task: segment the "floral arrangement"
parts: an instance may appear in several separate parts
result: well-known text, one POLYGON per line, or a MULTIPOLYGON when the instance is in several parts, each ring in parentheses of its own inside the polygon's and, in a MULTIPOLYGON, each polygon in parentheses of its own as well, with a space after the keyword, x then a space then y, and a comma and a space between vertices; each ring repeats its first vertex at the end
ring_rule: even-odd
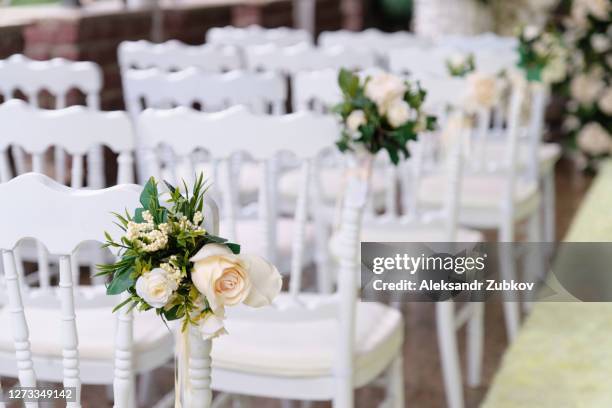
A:
POLYGON ((570 137, 571 146, 579 148, 581 161, 585 168, 594 170, 600 158, 610 155, 612 147, 612 74, 612 4, 607 0, 574 0, 571 4, 570 15, 564 22, 565 29, 564 38, 571 48, 571 57, 569 61, 569 78, 561 87, 561 91, 567 95, 566 114, 563 129, 570 137))
POLYGON ((415 140, 420 132, 433 130, 435 126, 435 117, 427 115, 421 110, 426 94, 417 82, 413 84, 397 76, 383 72, 368 77, 363 81, 355 74, 342 68, 337 79, 343 95, 343 101, 334 107, 334 111, 341 116, 344 127, 341 138, 336 144, 341 151, 366 151, 372 154, 376 154, 383 149, 387 151, 392 162, 398 165, 401 153, 405 158, 409 156, 407 145, 410 140, 415 140))
POLYGON ((114 240, 107 232, 105 246, 119 249, 120 258, 117 262, 100 266, 101 274, 113 277, 107 287, 107 294, 114 295, 128 291, 129 297, 117 306, 115 310, 125 306, 143 311, 153 309, 165 321, 182 320, 182 332, 190 325, 197 326, 204 339, 210 339, 225 333, 224 325, 225 307, 243 303, 249 306, 258 307, 269 305, 281 289, 282 279, 274 266, 258 256, 240 254, 240 245, 211 234, 202 227, 204 199, 206 188, 203 176, 199 175, 191 191, 184 184, 184 192, 164 181, 169 193, 164 206, 160 202, 160 196, 155 179, 151 178, 144 187, 140 199, 141 207, 136 209, 134 214, 115 214, 118 220, 117 225, 126 233, 118 240, 114 240))
POLYGON ((519 44, 518 48, 519 58, 518 66, 525 72, 528 81, 536 81, 551 84, 560 82, 565 79, 567 72, 567 65, 568 51, 560 35, 551 31, 543 31, 538 27, 534 25, 530 25, 522 28, 518 34, 519 44))
POLYGON ((474 55, 472 53, 466 54, 458 53, 450 56, 446 61, 446 65, 449 75, 455 77, 464 77, 468 74, 476 70, 475 63, 474 55))

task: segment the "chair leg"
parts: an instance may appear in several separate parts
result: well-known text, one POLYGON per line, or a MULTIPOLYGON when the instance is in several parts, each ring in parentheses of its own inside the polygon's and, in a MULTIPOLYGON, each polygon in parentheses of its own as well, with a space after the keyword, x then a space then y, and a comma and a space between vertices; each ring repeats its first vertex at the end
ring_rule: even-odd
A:
POLYGON ((151 394, 153 382, 153 374, 150 370, 149 372, 143 373, 138 377, 137 397, 137 401, 140 406, 147 406, 151 400, 151 394))
POLYGON ((334 397, 332 401, 332 408, 354 408, 354 392, 352 380, 351 378, 336 377, 336 389, 334 397))
MULTIPOLYGON (((537 282, 542 279, 543 279, 546 273, 545 268, 545 258, 547 255, 542 247, 542 226, 540 213, 536 211, 528 220, 527 231, 528 250, 526 254, 525 265, 525 282, 537 282)), ((531 305, 531 301, 535 300, 536 292, 528 294, 528 301, 524 302, 524 309, 528 311, 531 305)))
POLYGON ((437 335, 442 367, 442 371, 445 387, 447 406, 450 408, 463 408, 464 404, 462 383, 460 365, 457 344, 456 331, 454 319, 454 305, 452 301, 436 302, 436 313, 437 335))
POLYGON ((388 369, 386 376, 386 391, 385 408, 405 408, 404 376, 403 376, 404 372, 402 350, 398 354, 394 359, 388 369))
POLYGON ((471 308, 471 316, 467 323, 467 384, 471 387, 476 387, 481 384, 481 380, 483 353, 484 331, 484 302, 474 302, 469 305, 471 308))
MULTIPOLYGON (((516 261, 513 250, 514 232, 514 226, 512 218, 510 217, 502 225, 500 229, 499 250, 500 274, 500 278, 508 282, 516 278, 516 261)), ((503 304, 506 328, 508 339, 511 343, 516 337, 520 323, 520 313, 517 295, 507 292, 503 293, 504 300, 503 304)))

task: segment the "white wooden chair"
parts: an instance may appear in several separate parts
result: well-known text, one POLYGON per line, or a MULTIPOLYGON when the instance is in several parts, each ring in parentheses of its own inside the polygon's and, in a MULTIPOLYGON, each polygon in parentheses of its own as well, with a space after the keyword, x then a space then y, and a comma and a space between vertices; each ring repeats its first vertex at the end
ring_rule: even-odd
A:
MULTIPOLYGON (((39 96, 42 91, 48 91, 54 98, 53 108, 62 108, 66 106, 67 94, 74 89, 81 91, 85 97, 86 105, 91 109, 100 110, 100 94, 102 86, 102 72, 99 66, 92 62, 75 62, 60 58, 44 61, 32 60, 20 54, 16 54, 5 60, 0 60, 0 91, 5 101, 14 97, 16 91, 21 91, 27 98, 29 103, 35 106, 39 106, 39 96)), ((102 179, 97 177, 101 174, 103 157, 100 147, 95 147, 88 155, 88 161, 92 167, 96 167, 100 171, 90 172, 89 184, 97 188, 104 187, 102 179)), ((59 149, 56 153, 55 172, 59 180, 65 180, 65 158, 59 149)), ((18 148, 13 152, 16 164, 21 171, 25 165, 23 155, 18 148)))
POLYGON ((387 68, 388 64, 385 53, 389 50, 400 48, 423 48, 432 46, 433 44, 431 40, 425 37, 416 36, 413 32, 401 31, 387 33, 374 28, 369 28, 362 31, 339 30, 335 31, 325 31, 320 34, 318 38, 318 45, 322 47, 329 47, 342 46, 348 48, 366 50, 376 55, 379 63, 382 67, 387 68))
POLYGON ((448 75, 446 61, 450 53, 449 49, 437 47, 413 47, 409 48, 390 49, 386 54, 390 71, 400 74, 408 74, 418 77, 424 74, 444 77, 448 75))
MULTIPOLYGON (((387 217, 370 220, 362 226, 361 240, 365 242, 404 242, 427 243, 445 243, 443 249, 450 249, 453 242, 457 244, 456 250, 465 249, 484 241, 482 234, 477 231, 458 227, 458 220, 462 173, 462 152, 466 129, 455 129, 454 138, 446 150, 444 161, 446 182, 443 193, 446 198, 441 208, 432 209, 428 212, 418 214, 410 213, 400 217, 391 218, 387 217)), ((463 384, 458 347, 457 333, 462 327, 466 326, 467 348, 467 384, 472 387, 480 385, 483 353, 484 331, 484 303, 478 302, 468 303, 456 309, 455 302, 450 300, 436 302, 436 317, 438 340, 448 408, 460 408, 464 407, 463 384)), ((412 143, 410 149, 412 155, 402 171, 411 171, 411 191, 404 191, 404 195, 418 191, 423 156, 422 141, 412 143)), ((434 137, 430 134, 423 134, 420 139, 434 137)))
MULTIPOLYGON (((313 117, 308 113, 293 114, 282 118, 254 116, 235 109, 216 114, 205 114, 178 108, 172 111, 145 111, 139 120, 140 129, 152 146, 165 142, 167 129, 175 129, 177 150, 185 157, 195 148, 204 147, 215 157, 226 162, 235 151, 245 150, 257 161, 268 168, 278 152, 289 151, 299 159, 302 171, 300 195, 295 215, 293 235, 286 238, 292 247, 289 293, 282 293, 274 307, 253 311, 241 308, 228 309, 227 327, 230 334, 214 340, 212 351, 213 364, 212 387, 216 390, 245 395, 290 399, 317 400, 333 400, 336 407, 353 407, 353 389, 371 383, 388 369, 387 388, 391 393, 390 407, 403 407, 402 355, 401 350, 403 332, 401 315, 398 311, 377 303, 356 301, 359 268, 357 259, 360 220, 365 202, 365 186, 359 185, 356 192, 349 186, 342 226, 341 255, 337 294, 332 296, 301 293, 301 287, 308 212, 317 212, 317 195, 310 192, 311 176, 315 170, 318 155, 333 144, 336 123, 331 117, 313 117), (245 137, 243 129, 262 129, 258 137, 245 137), (307 139, 301 132, 309 133, 307 139)), ((263 246, 270 256, 276 242, 270 228, 274 221, 274 178, 272 172, 266 171, 260 185, 259 199, 263 246)), ((238 232, 238 242, 245 242, 244 252, 252 251, 238 232)), ((230 208, 226 192, 223 209, 230 208)))
MULTIPOLYGON (((111 212, 125 210, 132 212, 139 204, 140 187, 133 185, 121 185, 103 190, 88 190, 68 188, 43 175, 28 173, 0 185, 0 196, 11 198, 0 201, 0 239, 8 299, 8 305, 0 310, 0 374, 4 376, 17 376, 21 386, 35 387, 38 381, 62 382, 67 387, 76 387, 76 401, 67 406, 81 407, 81 384, 114 384, 114 407, 134 407, 134 375, 147 372, 167 362, 173 355, 173 336, 154 313, 137 313, 133 315, 124 309, 113 315, 112 308, 120 302, 119 296, 107 296, 104 286, 82 287, 76 282, 70 259, 76 248, 84 242, 101 241, 105 230, 117 238, 122 232, 114 224, 115 219, 111 212), (13 250, 24 237, 34 237, 60 258, 59 286, 50 288, 27 287, 17 270, 13 250)), ((200 364, 192 378, 205 373, 206 365, 200 364)), ((26 406, 37 407, 37 403, 30 403, 26 406)), ((195 391, 203 387, 196 384, 195 391)))
MULTIPOLYGON (((118 155, 117 160, 118 174, 116 184, 133 183, 133 154, 135 142, 131 124, 127 115, 123 112, 104 112, 87 109, 81 106, 75 106, 54 110, 41 110, 28 105, 23 100, 10 100, 0 106, 0 182, 7 182, 14 177, 29 171, 44 174, 52 173, 45 167, 45 153, 52 148, 60 149, 66 157, 71 159, 70 185, 74 188, 96 188, 86 182, 90 180, 104 179, 104 174, 94 177, 89 176, 90 172, 99 171, 97 167, 85 166, 85 156, 93 146, 105 146, 118 155), (25 168, 10 165, 9 150, 19 147, 25 158, 25 168)), ((36 274, 28 275, 28 282, 34 282, 34 277, 41 288, 49 288, 51 280, 51 272, 47 252, 39 243, 36 247, 23 243, 16 252, 18 260, 38 261, 38 270, 36 274)), ((101 262, 99 250, 95 245, 88 245, 80 248, 83 252, 79 258, 89 266, 93 276, 97 271, 94 264, 101 262)), ((72 259, 72 268, 76 269, 78 264, 76 254, 72 259)), ((55 180, 63 184, 67 181, 60 178, 55 174, 55 180)), ((22 269, 22 263, 17 261, 17 267, 22 269)))
MULTIPOLYGON (((264 113, 281 114, 285 112, 287 93, 287 84, 280 75, 273 73, 259 73, 239 71, 224 73, 204 73, 192 67, 175 73, 166 73, 156 69, 127 71, 123 77, 125 104, 134 120, 143 109, 148 107, 165 108, 176 106, 192 106, 196 103, 203 110, 208 112, 221 110, 233 105, 243 104, 256 113, 264 113)), ((254 185, 248 177, 240 181, 240 193, 247 201, 254 192, 254 185)), ((147 180, 146 167, 143 167, 144 159, 141 155, 139 141, 138 166, 138 180, 142 183, 147 180)))
MULTIPOLYGON (((527 221, 527 242, 542 242, 540 215, 540 194, 537 181, 533 174, 520 167, 518 159, 519 121, 521 106, 525 93, 524 85, 513 86, 508 105, 507 124, 496 128, 491 128, 491 110, 481 108, 476 114, 476 123, 470 136, 471 147, 462 183, 459 207, 459 223, 470 228, 493 229, 498 231, 498 242, 514 242, 516 225, 523 221, 527 221), (504 157, 497 160, 502 164, 493 169, 486 166, 487 161, 484 153, 491 134, 496 134, 505 142, 504 157)), ((443 192, 444 179, 437 171, 431 171, 421 177, 415 205, 416 210, 440 205, 445 199, 443 192)), ((514 339, 518 330, 520 318, 518 304, 516 298, 504 303, 507 333, 510 340, 514 339)), ((434 79, 429 86, 430 95, 440 95, 431 99, 455 98, 462 93, 449 92, 451 81, 463 81, 459 79, 434 79)), ((505 280, 516 276, 516 262, 507 245, 500 253, 500 271, 505 280)), ((531 270, 527 273, 539 273, 543 272, 531 270)), ((536 261, 531 260, 532 264, 537 269, 536 261)))
MULTIPOLYGON (((276 182, 269 182, 277 179, 278 166, 274 159, 264 165, 257 160, 247 159, 263 147, 251 148, 251 144, 268 145, 271 136, 277 139, 286 138, 290 144, 308 143, 316 137, 327 141, 326 147, 332 148, 338 133, 338 123, 331 117, 303 113, 279 116, 254 115, 243 107, 235 107, 219 113, 203 113, 180 107, 172 110, 147 110, 138 118, 138 128, 145 150, 145 159, 149 166, 148 174, 167 178, 171 181, 189 180, 203 169, 208 178, 215 181, 215 185, 223 197, 222 215, 225 223, 220 227, 224 237, 237 237, 247 250, 260 253, 279 266, 279 270, 287 272, 290 266, 293 233, 301 226, 290 217, 281 215, 278 198, 266 203, 261 200, 264 181, 276 196, 278 189, 276 182), (241 215, 235 180, 242 178, 242 171, 254 172, 250 175, 251 183, 256 189, 255 208, 258 216, 245 217, 241 215), (173 151, 173 157, 169 159, 159 149, 167 149, 173 151), (202 161, 197 153, 203 151, 208 153, 206 162, 202 161), (218 144, 226 146, 227 152, 219 156, 218 144), (230 161, 225 160, 230 153, 234 153, 230 161), (262 238, 262 222, 266 238, 262 238), (256 129, 257 135, 250 134, 256 129), (174 136, 168 139, 170 132, 174 136)), ((314 260, 317 264, 317 282, 319 289, 327 292, 331 291, 327 271, 326 227, 318 216, 320 212, 313 213, 303 232, 310 247, 315 246, 315 250, 304 255, 303 262, 307 265, 314 260)))
POLYGON ((225 45, 230 45, 240 47, 265 44, 271 43, 280 46, 288 46, 303 43, 313 44, 312 36, 307 30, 284 27, 270 28, 266 28, 256 25, 251 25, 247 27, 236 27, 232 26, 218 27, 214 27, 208 30, 206 34, 206 43, 225 45))
POLYGON ((127 109, 134 118, 144 109, 148 107, 164 108, 176 106, 191 106, 198 103, 203 111, 218 111, 237 104, 245 105, 257 113, 265 113, 282 114, 285 110, 287 88, 283 78, 273 73, 257 73, 238 71, 234 71, 226 73, 206 73, 194 68, 189 68, 178 72, 168 73, 156 69, 140 70, 128 70, 124 77, 124 96, 127 109))
POLYGON ((302 43, 297 45, 284 47, 273 44, 245 47, 246 67, 251 70, 258 70, 279 72, 289 75, 293 75, 301 71, 319 70, 330 68, 364 69, 376 66, 375 55, 367 50, 345 48, 340 46, 325 48, 315 47, 309 44, 302 43))
POLYGON ((174 71, 194 67, 207 72, 221 72, 235 70, 242 68, 240 55, 235 47, 210 44, 196 45, 197 46, 188 45, 176 40, 170 40, 163 43, 154 43, 144 40, 124 41, 118 46, 118 56, 121 73, 131 69, 139 69, 156 68, 166 71, 174 71))

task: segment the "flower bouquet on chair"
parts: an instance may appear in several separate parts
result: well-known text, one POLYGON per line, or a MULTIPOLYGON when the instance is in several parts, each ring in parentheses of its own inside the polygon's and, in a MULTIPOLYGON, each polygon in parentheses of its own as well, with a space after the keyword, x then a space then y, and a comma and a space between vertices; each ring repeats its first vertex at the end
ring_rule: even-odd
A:
POLYGON ((398 76, 383 72, 368 77, 362 81, 359 76, 343 68, 339 74, 338 81, 344 100, 334 107, 334 111, 340 115, 344 124, 341 139, 336 143, 341 152, 351 151, 358 154, 376 155, 381 150, 386 150, 392 163, 396 165, 400 162, 400 156, 409 157, 408 144, 409 140, 416 140, 419 133, 434 129, 435 117, 427 115, 421 109, 427 93, 417 83, 411 83, 398 76))
POLYGON ((464 77, 470 73, 476 70, 475 62, 475 58, 473 53, 456 53, 452 55, 445 61, 448 74, 453 77, 464 77))
MULTIPOLYGON (((114 311, 124 307, 141 311, 153 310, 165 321, 181 321, 180 329, 182 348, 178 353, 179 365, 184 364, 189 354, 188 331, 195 330, 204 342, 226 333, 224 326, 225 307, 243 304, 253 307, 262 307, 270 304, 280 291, 282 284, 282 279, 275 266, 258 256, 241 254, 239 245, 211 233, 203 227, 206 186, 201 173, 191 190, 184 184, 184 192, 164 181, 168 193, 163 206, 155 178, 149 179, 140 196, 141 207, 136 209, 134 214, 116 214, 117 224, 125 233, 119 240, 114 240, 107 232, 105 247, 117 248, 121 256, 115 263, 100 265, 101 275, 108 275, 112 278, 106 289, 109 295, 124 294, 125 299, 115 307, 114 311)), ((188 370, 178 370, 188 376, 188 370)))
POLYGON ((526 26, 521 29, 518 35, 519 43, 518 48, 519 58, 518 67, 524 71, 528 81, 542 82, 548 84, 552 84, 560 82, 564 80, 567 74, 567 62, 569 55, 560 35, 550 31, 544 31, 535 26, 526 26))

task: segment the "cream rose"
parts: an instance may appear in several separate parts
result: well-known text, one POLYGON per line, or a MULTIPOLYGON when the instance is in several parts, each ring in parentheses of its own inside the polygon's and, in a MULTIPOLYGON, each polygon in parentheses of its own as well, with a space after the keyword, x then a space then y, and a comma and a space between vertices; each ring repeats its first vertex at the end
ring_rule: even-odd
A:
POLYGON ((467 104, 473 108, 491 108, 496 104, 500 96, 500 91, 497 80, 495 76, 479 73, 473 73, 468 76, 468 91, 467 104))
POLYGON ((397 128, 401 126, 407 122, 410 118, 411 111, 408 103, 403 100, 399 99, 391 103, 388 108, 386 113, 387 119, 389 123, 393 128, 397 128))
POLYGON ((570 84, 570 91, 572 98, 582 104, 591 104, 596 100, 605 85, 598 75, 592 73, 590 74, 581 74, 574 77, 570 84))
POLYGON ((177 284, 175 280, 170 277, 167 272, 160 268, 154 268, 153 270, 144 273, 136 280, 136 292, 146 303, 155 308, 159 308, 165 306, 173 293, 177 288, 177 284))
POLYGON ((607 21, 609 18, 610 3, 609 0, 587 0, 583 2, 591 14, 600 20, 607 21))
POLYGON ((586 153, 595 156, 610 152, 611 147, 610 134, 598 123, 594 122, 590 122, 581 129, 577 137, 577 143, 579 148, 586 153))
POLYGON ((227 334, 227 332, 224 325, 223 314, 218 315, 213 313, 207 313, 198 323, 198 328, 203 339, 206 340, 210 340, 223 335, 227 334))
POLYGON ((384 115, 391 102, 399 98, 402 98, 407 89, 404 81, 400 77, 384 72, 375 75, 368 79, 365 86, 365 96, 375 102, 381 115, 384 115))
POLYGON ((215 313, 224 306, 235 305, 242 302, 253 307, 268 306, 281 290, 282 280, 276 268, 271 264, 258 256, 250 255, 234 255, 227 246, 220 244, 207 244, 198 251, 190 260, 194 265, 191 275, 194 285, 206 298, 211 308, 215 313))
POLYGON ((366 122, 366 118, 365 114, 363 110, 353 110, 349 115, 346 120, 347 127, 352 131, 355 132, 358 130, 359 126, 364 125, 366 122))
POLYGON ((539 27, 534 25, 530 25, 526 27, 525 28, 523 34, 524 38, 528 41, 534 40, 536 38, 540 35, 541 31, 539 27))
POLYGON ((601 110, 601 111, 610 116, 612 116, 612 87, 608 87, 604 92, 602 96, 598 101, 598 105, 601 110))
POLYGON ((591 45, 596 52, 603 53, 607 51, 610 47, 610 41, 609 37, 605 34, 593 34, 590 39, 591 45))

